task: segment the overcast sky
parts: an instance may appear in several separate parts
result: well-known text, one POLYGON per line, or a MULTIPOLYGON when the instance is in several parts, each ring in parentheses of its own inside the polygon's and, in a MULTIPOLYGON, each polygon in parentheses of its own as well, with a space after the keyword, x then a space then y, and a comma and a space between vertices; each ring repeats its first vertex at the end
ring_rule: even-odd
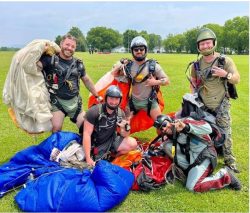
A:
POLYGON ((185 1, 187 2, 174 1, 170 2, 166 1, 152 2, 148 1, 144 2, 135 2, 129 1, 119 2, 115 1, 111 2, 75 2, 71 3, 66 1, 62 2, 0 2, 0 47, 3 46, 21 47, 33 40, 38 38, 45 39, 54 40, 57 35, 63 35, 69 31, 72 26, 78 27, 83 33, 85 37, 87 33, 92 27, 102 26, 116 30, 122 33, 128 29, 132 29, 138 31, 145 30, 149 33, 161 35, 163 39, 170 33, 176 34, 185 32, 186 30, 209 23, 214 23, 224 25, 225 21, 235 18, 237 16, 249 16, 249 5, 248 1, 243 1, 239 2, 233 1, 228 1, 216 2, 218 1, 197 2, 185 1))

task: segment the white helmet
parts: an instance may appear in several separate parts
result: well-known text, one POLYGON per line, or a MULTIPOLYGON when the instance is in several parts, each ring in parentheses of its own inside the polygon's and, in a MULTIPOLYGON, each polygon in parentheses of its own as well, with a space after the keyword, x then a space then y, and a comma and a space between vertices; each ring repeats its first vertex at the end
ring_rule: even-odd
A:
POLYGON ((146 49, 147 47, 147 43, 145 39, 141 36, 138 36, 134 38, 133 39, 131 42, 131 46, 130 44, 131 49, 135 47, 141 46, 145 46, 146 49))
POLYGON ((147 48, 148 48, 146 40, 141 36, 136 36, 138 37, 133 38, 132 42, 131 40, 131 45, 130 46, 132 54, 135 60, 140 61, 144 60, 146 58, 147 52, 147 48), (134 55, 133 50, 136 47, 145 47, 145 54, 141 57, 137 57, 134 55))

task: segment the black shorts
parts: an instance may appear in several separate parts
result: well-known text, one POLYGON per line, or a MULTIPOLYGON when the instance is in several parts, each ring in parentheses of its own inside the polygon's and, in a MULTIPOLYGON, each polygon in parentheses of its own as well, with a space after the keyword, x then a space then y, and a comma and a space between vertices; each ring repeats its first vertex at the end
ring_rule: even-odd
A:
POLYGON ((115 134, 115 135, 105 142, 101 144, 96 146, 93 151, 93 154, 95 158, 95 160, 97 160, 101 158, 107 153, 110 151, 116 153, 117 153, 117 151, 124 138, 124 137, 115 134))

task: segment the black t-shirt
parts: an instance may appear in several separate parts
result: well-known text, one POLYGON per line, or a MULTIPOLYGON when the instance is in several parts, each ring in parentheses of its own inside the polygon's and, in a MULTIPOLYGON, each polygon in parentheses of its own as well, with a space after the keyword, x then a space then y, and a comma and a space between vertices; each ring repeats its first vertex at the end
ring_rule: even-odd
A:
MULTIPOLYGON (((104 143, 113 136, 116 131, 117 123, 117 115, 118 115, 117 111, 115 111, 111 114, 109 114, 107 113, 105 104, 103 104, 102 107, 102 113, 101 117, 98 115, 100 115, 99 110, 99 106, 97 105, 92 106, 86 113, 85 115, 85 119, 89 122, 94 125, 94 131, 92 134, 92 138, 90 138, 96 142, 94 143, 100 144, 104 143)), ((125 115, 124 112, 122 112, 122 116, 124 119, 125 115)))
POLYGON ((43 55, 40 59, 41 64, 42 62, 44 72, 45 72, 48 79, 52 79, 55 78, 55 73, 57 77, 56 81, 58 82, 58 90, 57 87, 52 88, 56 91, 57 96, 63 99, 70 99, 74 97, 79 94, 79 79, 86 75, 85 68, 83 64, 81 68, 78 67, 77 64, 72 69, 71 75, 66 79, 72 83, 72 87, 70 89, 69 84, 65 83, 65 78, 67 74, 69 68, 73 62, 73 60, 77 60, 76 59, 66 60, 62 59, 59 55, 59 64, 56 69, 57 69, 56 73, 52 70, 55 70, 55 66, 51 62, 51 56, 45 55, 43 55))

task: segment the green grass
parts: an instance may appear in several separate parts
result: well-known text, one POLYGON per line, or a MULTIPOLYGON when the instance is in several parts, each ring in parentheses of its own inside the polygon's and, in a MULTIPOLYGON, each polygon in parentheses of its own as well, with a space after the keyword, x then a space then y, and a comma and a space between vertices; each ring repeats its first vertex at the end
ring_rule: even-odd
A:
MULTIPOLYGON (((212 191, 205 193, 194 193, 188 192, 178 181, 174 185, 167 185, 158 190, 152 191, 148 193, 131 191, 126 199, 118 206, 111 210, 114 212, 248 212, 249 208, 249 145, 249 89, 248 85, 249 81, 249 56, 231 56, 235 62, 241 75, 241 82, 237 87, 239 99, 231 101, 232 105, 231 109, 234 146, 233 149, 241 172, 238 176, 243 185, 242 191, 237 192, 227 189, 212 191)), ((171 84, 166 87, 162 87, 162 91, 165 99, 165 113, 176 111, 181 107, 182 95, 189 91, 189 84, 184 74, 187 64, 191 61, 196 59, 196 55, 157 54, 149 54, 149 58, 156 58, 170 78, 171 84)), ((23 149, 32 145, 37 144, 49 136, 50 133, 44 133, 39 135, 35 138, 27 134, 20 129, 16 128, 7 113, 7 107, 0 99, 0 129, 1 133, 0 144, 0 164, 7 162, 14 154, 23 149)), ((90 55, 87 53, 78 53, 75 55, 84 61, 88 74, 92 79, 95 82, 108 71, 111 69, 112 65, 122 57, 126 57, 131 58, 130 54, 116 54, 90 55)), ((1 63, 0 64, 0 90, 2 91, 11 60, 15 52, 0 52, 1 63)), ((13 212, 20 211, 14 201, 16 191, 8 194, 0 199, 0 212, 13 212)), ((147 141, 155 137, 155 130, 152 128, 146 131, 134 134, 142 140, 147 141)), ((83 99, 83 104, 85 111, 87 108, 88 91, 81 84, 81 92, 83 99)), ((67 118, 63 128, 64 130, 77 132, 77 128, 67 118)), ((220 157, 218 167, 223 166, 223 159, 220 157)))

